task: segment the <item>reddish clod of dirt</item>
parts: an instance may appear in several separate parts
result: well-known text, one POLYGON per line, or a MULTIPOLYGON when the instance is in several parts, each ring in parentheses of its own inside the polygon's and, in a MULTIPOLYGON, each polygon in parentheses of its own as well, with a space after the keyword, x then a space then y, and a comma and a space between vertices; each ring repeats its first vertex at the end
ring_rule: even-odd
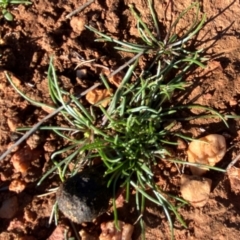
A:
MULTIPOLYGON (((98 43, 94 42, 96 36, 84 28, 84 24, 89 24, 113 37, 126 41, 134 42, 139 39, 135 21, 128 8, 128 4, 133 3, 142 15, 145 22, 149 22, 149 12, 146 1, 140 0, 96 0, 82 12, 67 20, 66 15, 86 2, 82 0, 62 1, 32 0, 33 4, 28 6, 20 5, 9 8, 14 16, 14 22, 8 22, 1 17, 0 32, 1 39, 0 78, 0 152, 2 153, 21 135, 14 133, 16 127, 31 126, 48 114, 43 109, 33 106, 22 98, 10 85, 6 80, 4 70, 12 74, 14 83, 32 99, 52 105, 49 95, 46 75, 50 56, 54 56, 54 62, 61 85, 67 91, 74 92, 78 89, 85 89, 98 80, 96 73, 86 66, 87 72, 81 81, 76 78, 77 53, 88 60, 95 59, 100 64, 113 69, 127 61, 129 55, 119 52, 113 51, 111 44, 98 43)), ((1 214, 0 239, 9 240, 13 239, 44 240, 52 236, 63 237, 64 231, 68 231, 68 236, 76 236, 69 221, 60 213, 59 225, 57 229, 54 223, 48 224, 55 198, 55 194, 39 196, 51 188, 58 187, 60 183, 57 175, 44 181, 40 186, 36 187, 36 183, 51 164, 50 157, 52 152, 62 147, 62 141, 48 131, 40 132, 38 136, 25 142, 15 150, 0 163, 0 210, 1 214), (23 158, 18 155, 18 159, 27 160, 25 168, 16 168, 12 161, 13 156, 24 149, 34 155, 33 159, 23 158), (12 190, 14 181, 23 184, 24 188, 12 190)), ((205 55, 210 58, 206 63, 207 67, 203 70, 198 69, 185 80, 192 84, 185 93, 177 95, 174 101, 181 103, 194 103, 212 107, 223 113, 236 115, 240 113, 240 42, 239 38, 240 30, 240 1, 212 0, 200 2, 202 13, 206 13, 207 20, 203 28, 199 33, 194 41, 195 47, 206 49, 205 55)), ((239 225, 240 219, 239 211, 240 207, 238 186, 236 186, 238 174, 235 174, 230 186, 229 177, 219 172, 209 171, 206 175, 212 182, 211 192, 207 203, 201 208, 186 206, 179 210, 188 227, 184 228, 174 218, 175 239, 204 240, 212 240, 239 239, 240 231, 239 225)), ((239 120, 228 119, 229 129, 217 118, 213 119, 207 118, 178 123, 178 127, 186 135, 197 138, 211 134, 225 134, 227 141, 228 151, 218 166, 225 168, 228 164, 240 151, 240 135, 239 120)), ((146 224, 146 239, 170 239, 170 231, 168 222, 161 208, 148 204, 144 217, 146 224)), ((192 0, 181 0, 175 1, 167 0, 165 1, 155 1, 155 8, 163 32, 178 15, 191 4, 192 0)), ((179 195, 180 177, 174 164, 159 163, 156 173, 156 179, 159 185, 166 190, 179 195)), ((113 217, 106 214, 95 223, 83 225, 74 224, 77 232, 84 231, 95 236, 99 236, 101 232, 100 227, 101 223, 112 221, 113 217)), ((119 212, 119 217, 125 224, 134 224, 138 217, 128 204, 126 209, 119 212)), ((49 124, 62 125, 63 121, 60 116, 49 120, 49 124)), ((131 239, 138 239, 140 235, 140 228, 136 225, 131 239)), ((179 31, 189 24, 190 20, 181 22, 178 26, 179 31)), ((179 157, 187 156, 182 149, 179 157)), ((192 110, 196 115, 200 110, 192 110)), ((139 63, 144 65, 146 58, 139 63)), ((190 173, 188 168, 185 173, 190 173)))
POLYGON ((93 169, 86 169, 70 178, 66 180, 62 186, 58 189, 57 196, 58 207, 64 214, 66 216, 74 222, 79 223, 87 222, 91 222, 100 215, 104 213, 108 210, 108 204, 112 195, 112 188, 107 188, 107 179, 103 178, 104 172, 95 166, 93 169))

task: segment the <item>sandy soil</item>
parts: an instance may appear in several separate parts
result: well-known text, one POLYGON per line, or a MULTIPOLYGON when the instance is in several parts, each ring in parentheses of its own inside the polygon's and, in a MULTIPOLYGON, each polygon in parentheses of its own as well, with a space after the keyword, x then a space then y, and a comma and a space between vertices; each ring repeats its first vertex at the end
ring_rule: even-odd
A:
MULTIPOLYGON (((0 63, 0 153, 4 153, 5 149, 20 136, 14 132, 16 127, 31 126, 48 114, 43 110, 30 104, 19 96, 5 79, 4 70, 11 72, 16 78, 14 83, 30 97, 46 103, 50 103, 46 76, 50 56, 54 56, 54 63, 59 78, 65 90, 70 91, 80 87, 76 77, 76 52, 86 59, 96 59, 101 64, 113 68, 125 62, 128 56, 120 52, 112 51, 111 44, 96 43, 94 34, 84 28, 84 24, 89 24, 110 35, 123 40, 134 41, 138 38, 134 19, 128 8, 128 3, 134 3, 136 7, 143 16, 144 21, 148 22, 149 14, 146 1, 142 0, 96 0, 82 12, 67 20, 66 15, 83 4, 84 0, 74 0, 70 1, 58 0, 51 1, 43 0, 32 0, 33 4, 29 6, 20 5, 11 10, 16 19, 12 22, 8 22, 1 18, 0 35, 4 43, 0 47, 1 56, 0 63)), ((185 81, 192 83, 184 95, 177 96, 174 101, 185 103, 196 103, 211 107, 223 113, 230 114, 240 114, 240 5, 239 1, 221 0, 201 0, 201 12, 207 14, 207 21, 195 40, 194 44, 198 48, 206 49, 205 55, 209 58, 206 69, 197 71, 185 81)), ((53 223, 49 225, 48 221, 55 198, 55 194, 43 197, 38 197, 50 188, 57 187, 60 180, 55 176, 47 180, 40 186, 36 188, 36 183, 49 165, 49 157, 52 152, 61 147, 62 141, 49 132, 38 132, 35 136, 37 140, 31 139, 19 146, 31 160, 28 172, 17 173, 14 169, 10 155, 0 162, 0 207, 7 203, 11 206, 6 214, 1 212, 0 239, 44 239, 48 239, 56 227, 53 223), (26 189, 19 193, 8 190, 9 185, 15 180, 20 180, 26 189), (34 145, 34 150, 28 150, 34 145)), ((239 194, 231 189, 228 177, 221 173, 212 171, 206 174, 213 181, 213 185, 209 202, 202 208, 187 206, 179 210, 188 225, 188 229, 184 229, 176 220, 174 223, 176 240, 184 239, 201 240, 234 240, 239 238, 240 232, 240 207, 239 194)), ((182 132, 193 137, 198 137, 211 133, 225 134, 229 150, 219 166, 224 168, 240 152, 240 129, 238 120, 228 119, 229 129, 219 120, 205 119, 197 119, 181 125, 182 132)), ((147 207, 146 220, 147 226, 146 239, 170 239, 170 235, 168 223, 162 209, 150 205, 147 207)), ((192 0, 164 1, 155 1, 155 8, 162 26, 163 30, 177 17, 179 13, 191 4, 192 0)), ((178 193, 179 181, 177 172, 170 176, 163 176, 161 180, 165 182, 167 190, 178 193)), ((76 230, 87 229, 92 229, 99 234, 101 219, 96 224, 76 225, 76 230)), ((135 223, 137 216, 130 212, 123 211, 121 218, 127 223, 135 223)), ((74 236, 70 221, 60 214, 60 222, 65 228, 70 228, 70 235, 74 236)), ((90 87, 96 80, 94 73, 91 78, 86 80, 85 84, 90 87)), ((139 228, 136 227, 132 239, 139 239, 139 228)), ((49 124, 56 122, 61 125, 61 118, 50 119, 49 124)), ((179 28, 186 26, 187 22, 182 22, 179 28)), ((104 220, 109 219, 106 214, 104 220)), ((168 169, 169 165, 162 167, 168 169)))

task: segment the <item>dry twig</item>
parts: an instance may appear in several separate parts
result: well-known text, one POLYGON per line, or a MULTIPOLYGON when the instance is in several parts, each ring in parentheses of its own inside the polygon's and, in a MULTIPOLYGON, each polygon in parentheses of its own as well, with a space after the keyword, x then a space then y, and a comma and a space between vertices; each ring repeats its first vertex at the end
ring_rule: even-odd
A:
MULTIPOLYGON (((56 109, 56 110, 49 114, 40 121, 28 131, 16 142, 6 151, 0 156, 0 160, 1 160, 7 156, 13 149, 19 145, 25 140, 39 128, 44 122, 52 117, 57 114, 64 109, 64 106, 62 106, 56 109)), ((90 91, 98 87, 102 83, 98 83, 94 85, 77 96, 77 98, 80 98, 85 95, 90 91)), ((71 101, 71 100, 67 103, 65 104, 69 104, 71 101)))

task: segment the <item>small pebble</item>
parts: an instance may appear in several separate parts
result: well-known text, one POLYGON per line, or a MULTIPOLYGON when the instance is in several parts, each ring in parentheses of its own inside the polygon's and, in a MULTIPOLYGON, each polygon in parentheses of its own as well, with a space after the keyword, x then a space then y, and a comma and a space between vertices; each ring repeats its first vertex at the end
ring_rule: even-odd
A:
POLYGON ((39 134, 35 133, 31 135, 26 141, 27 145, 31 148, 29 149, 33 149, 37 148, 42 141, 42 140, 39 134))
POLYGON ((26 183, 24 181, 16 179, 17 180, 13 180, 10 184, 9 187, 9 191, 12 191, 18 193, 22 192, 26 187, 26 183))
POLYGON ((85 28, 85 23, 86 25, 87 18, 83 16, 81 17, 77 16, 73 16, 70 21, 70 24, 74 32, 78 34, 79 36, 85 28))
POLYGON ((228 177, 230 181, 231 190, 236 194, 239 194, 240 192, 240 168, 237 168, 234 166, 230 168, 227 173, 228 175, 228 177))
POLYGON ((99 240, 130 240, 132 239, 132 235, 134 228, 134 226, 130 224, 126 224, 125 222, 119 221, 118 222, 120 230, 120 231, 116 229, 116 227, 114 221, 109 221, 111 222, 105 222, 101 224, 101 228, 102 232, 99 237, 99 240))
POLYGON ((12 156, 11 161, 16 172, 26 173, 29 168, 31 163, 32 157, 31 149, 27 146, 21 149, 20 149, 12 156))
POLYGON ((232 99, 229 101, 229 105, 232 106, 236 106, 238 103, 236 99, 232 99))
POLYGON ((28 145, 24 147, 15 152, 13 156, 11 158, 11 162, 16 172, 19 172, 23 174, 26 174, 32 163, 37 162, 39 159, 41 155, 41 151, 36 149, 31 150, 29 146, 28 145))
POLYGON ((43 147, 46 152, 52 152, 56 151, 57 147, 56 142, 55 140, 49 140, 51 141, 47 141, 44 145, 43 147))
POLYGON ((181 185, 180 189, 183 199, 187 200, 192 206, 197 207, 203 207, 207 202, 208 201, 211 188, 212 180, 207 178, 203 178, 198 176, 194 176, 182 175, 181 180, 181 185))
MULTIPOLYGON (((226 152, 226 141, 224 136, 217 134, 210 134, 206 136, 192 141, 189 145, 187 152, 188 157, 188 161, 194 163, 198 163, 206 165, 215 166, 224 156, 226 152)), ((190 166, 190 167, 192 174, 201 176, 202 175, 207 172, 208 168, 195 166, 190 166)))
POLYGON ((178 144, 177 147, 178 150, 183 150, 187 149, 187 144, 184 140, 179 138, 177 141, 178 144))

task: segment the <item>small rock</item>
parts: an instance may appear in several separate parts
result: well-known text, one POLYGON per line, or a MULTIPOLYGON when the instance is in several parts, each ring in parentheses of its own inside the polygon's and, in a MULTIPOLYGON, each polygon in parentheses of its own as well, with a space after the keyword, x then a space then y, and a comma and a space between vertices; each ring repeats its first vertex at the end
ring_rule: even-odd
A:
POLYGON ((232 106, 236 106, 238 103, 236 99, 231 99, 229 102, 229 104, 232 108, 232 106))
POLYGON ((40 155, 40 152, 36 150, 31 150, 29 146, 26 146, 20 149, 16 152, 14 154, 11 159, 11 161, 16 172, 19 172, 23 174, 27 174, 26 173, 30 166, 32 161, 36 160, 40 155))
POLYGON ((78 34, 79 36, 85 28, 85 23, 86 25, 87 18, 83 16, 82 17, 74 16, 73 16, 70 21, 70 24, 74 32, 78 34))
POLYGON ((107 76, 111 74, 111 71, 109 70, 104 70, 103 72, 107 77, 107 78, 111 84, 116 85, 114 86, 119 87, 121 83, 123 78, 124 78, 124 76, 122 72, 118 72, 118 73, 110 77, 107 76))
POLYGON ((187 149, 187 143, 182 139, 180 137, 177 141, 177 145, 178 143, 177 148, 179 150, 183 150, 187 149))
MULTIPOLYGON (((196 140, 192 141, 189 145, 187 152, 188 157, 188 161, 194 163, 198 163, 213 166, 221 160, 224 156, 226 152, 226 142, 224 136, 217 134, 211 134, 196 140)), ((203 168, 194 166, 190 166, 191 171, 194 175, 198 175, 200 176, 205 173, 208 169, 209 168, 203 168)))
POLYGON ((130 224, 127 224, 121 221, 118 221, 120 231, 116 229, 114 221, 110 221, 110 222, 103 223, 101 224, 101 228, 102 232, 99 237, 99 240, 130 240, 133 238, 131 237, 134 229, 134 226, 130 224))
POLYGON ((31 150, 36 148, 40 145, 38 144, 41 144, 42 140, 39 134, 35 133, 31 135, 26 141, 27 145, 29 146, 31 150))
POLYGON ((194 176, 182 175, 181 180, 181 185, 180 190, 183 198, 189 202, 192 206, 197 207, 203 207, 207 202, 208 201, 211 188, 212 180, 207 178, 205 178, 198 176, 194 176))
MULTIPOLYGON (((69 227, 66 226, 66 225, 60 224, 62 225, 58 225, 52 233, 48 239, 49 240, 63 240, 67 239, 65 237, 65 233, 66 231, 69 232, 69 227)), ((70 237, 69 235, 68 237, 70 237)))
POLYGON ((9 190, 14 192, 19 193, 23 191, 26 187, 26 183, 22 180, 16 180, 18 179, 14 180, 10 183, 9 188, 9 190))
POLYGON ((107 187, 107 179, 103 178, 104 172, 98 168, 94 167, 97 169, 87 169, 66 180, 66 181, 59 189, 57 193, 57 200, 59 208, 68 218, 77 223, 91 222, 97 217, 103 213, 107 211, 109 205, 109 201, 112 195, 112 189, 107 187))
POLYGON ((119 194, 115 200, 116 208, 122 208, 124 206, 125 200, 124 194, 125 194, 123 190, 122 190, 120 194, 119 194))
POLYGON ((237 168, 233 166, 233 167, 230 168, 227 173, 230 181, 231 190, 236 194, 238 194, 240 191, 240 168, 237 168))
POLYGON ((25 147, 25 148, 19 150, 12 156, 11 161, 16 172, 26 173, 29 167, 30 167, 31 162, 31 151, 29 147, 25 147))
POLYGON ((5 200, 2 204, 0 210, 0 218, 4 218, 9 219, 13 217, 14 217, 14 216, 18 210, 18 203, 17 198, 18 197, 14 196, 10 198, 5 200))
POLYGON ((47 141, 44 145, 43 147, 46 152, 52 152, 56 151, 57 147, 56 141, 54 140, 49 140, 51 141, 47 141))

